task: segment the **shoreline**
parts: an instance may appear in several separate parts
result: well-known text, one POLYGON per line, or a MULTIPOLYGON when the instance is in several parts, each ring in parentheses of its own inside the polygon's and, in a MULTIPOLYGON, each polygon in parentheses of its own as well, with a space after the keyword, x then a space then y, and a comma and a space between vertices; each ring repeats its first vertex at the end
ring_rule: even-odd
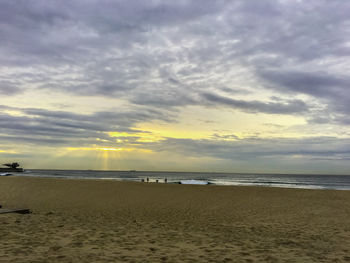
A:
POLYGON ((243 174, 248 175, 252 174, 263 175, 311 175, 309 176, 318 175, 323 175, 328 176, 326 175, 337 176, 350 176, 350 174, 340 173, 336 174, 326 173, 276 173, 248 172, 217 172, 209 171, 211 172, 199 171, 178 171, 156 170, 100 170, 88 169, 84 170, 78 169, 41 169, 31 168, 27 168, 23 170, 26 171, 36 171, 34 170, 41 171, 72 171, 103 172, 131 172, 152 173, 181 173, 202 174, 243 174))
POLYGON ((218 183, 213 181, 218 179, 185 179, 177 181, 173 181, 169 180, 167 183, 163 182, 166 177, 150 177, 150 181, 146 182, 146 178, 140 177, 122 178, 114 177, 92 177, 70 176, 44 175, 15 174, 11 175, 16 177, 37 178, 52 179, 85 180, 108 181, 124 182, 148 183, 169 184, 190 185, 212 186, 247 187, 258 187, 271 188, 294 189, 315 190, 319 190, 350 191, 350 188, 345 188, 321 186, 316 185, 312 184, 308 185, 306 184, 300 183, 268 182, 258 182, 236 183, 232 181, 228 183, 218 183), (181 183, 181 181, 193 181, 191 180, 199 182, 207 182, 207 184, 197 183, 181 183), (158 180, 158 182, 155 181, 158 180))
POLYGON ((6 214, 0 215, 2 226, 0 226, 0 258, 6 261, 26 262, 30 261, 69 262, 200 262, 206 261, 221 262, 332 262, 349 262, 350 246, 350 192, 334 190, 321 191, 267 187, 215 186, 165 184, 116 181, 73 179, 67 180, 15 176, 13 177, 0 177, 0 203, 5 208, 29 208, 33 213, 28 215, 6 214))

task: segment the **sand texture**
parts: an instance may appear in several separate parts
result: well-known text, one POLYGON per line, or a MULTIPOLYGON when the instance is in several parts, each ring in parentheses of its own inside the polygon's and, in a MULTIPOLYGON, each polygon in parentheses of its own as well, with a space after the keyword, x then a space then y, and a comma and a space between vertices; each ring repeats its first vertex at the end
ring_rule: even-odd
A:
POLYGON ((0 177, 0 204, 7 208, 30 208, 33 213, 25 215, 17 214, 0 214, 0 262, 350 262, 350 191, 304 190, 252 187, 202 186, 87 180, 52 179, 20 177, 0 177))

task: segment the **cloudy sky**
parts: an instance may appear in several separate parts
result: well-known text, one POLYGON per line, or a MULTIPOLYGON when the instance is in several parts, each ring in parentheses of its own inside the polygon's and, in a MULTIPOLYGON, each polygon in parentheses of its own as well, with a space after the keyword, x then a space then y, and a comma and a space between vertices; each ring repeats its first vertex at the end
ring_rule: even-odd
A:
POLYGON ((350 174, 350 2, 342 0, 278 0, 271 1, 223 0, 133 1, 91 0, 58 1, 44 0, 3 0, 0 6, 0 162, 18 161, 28 168, 173 170, 186 171, 201 171, 350 174))

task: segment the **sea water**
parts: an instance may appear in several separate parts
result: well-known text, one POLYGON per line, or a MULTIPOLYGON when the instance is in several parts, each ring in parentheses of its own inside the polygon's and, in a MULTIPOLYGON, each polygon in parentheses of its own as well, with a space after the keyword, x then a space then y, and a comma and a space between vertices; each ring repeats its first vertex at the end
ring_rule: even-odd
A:
POLYGON ((107 171, 85 170, 28 170, 23 173, 18 175, 24 176, 43 177, 57 178, 76 179, 97 179, 106 180, 145 181, 149 178, 149 182, 155 182, 164 183, 166 178, 168 183, 180 183, 178 182, 197 184, 230 185, 243 186, 257 186, 276 187, 291 188, 314 189, 323 189, 350 190, 350 175, 335 175, 285 174, 233 173, 212 173, 190 172, 171 172, 149 171, 107 171))

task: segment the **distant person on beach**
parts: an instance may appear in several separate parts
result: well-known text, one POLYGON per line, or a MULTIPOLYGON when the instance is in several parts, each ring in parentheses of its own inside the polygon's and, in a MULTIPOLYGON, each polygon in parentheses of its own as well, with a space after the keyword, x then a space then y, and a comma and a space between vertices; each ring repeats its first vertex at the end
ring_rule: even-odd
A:
POLYGON ((147 179, 147 184, 149 182, 149 178, 147 177, 146 181, 147 179))
POLYGON ((141 182, 144 182, 144 179, 141 179, 141 182))
POLYGON ((158 183, 158 179, 156 179, 156 183, 158 183))
POLYGON ((167 183, 167 178, 165 178, 164 182, 167 183))

